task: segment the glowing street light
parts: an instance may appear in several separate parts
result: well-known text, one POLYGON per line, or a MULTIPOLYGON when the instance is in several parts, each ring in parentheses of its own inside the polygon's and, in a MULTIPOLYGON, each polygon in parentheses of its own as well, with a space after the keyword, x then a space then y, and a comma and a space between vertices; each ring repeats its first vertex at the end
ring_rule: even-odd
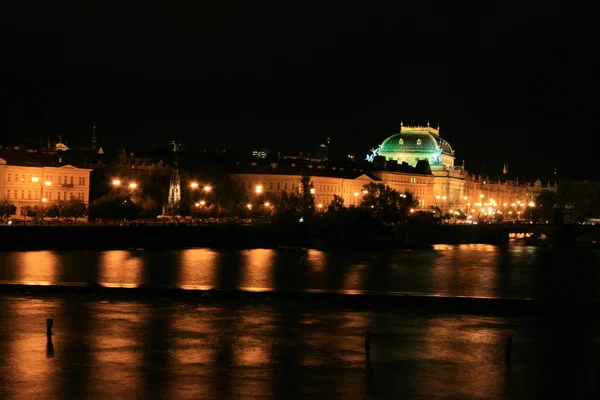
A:
POLYGON ((315 189, 314 188, 310 188, 310 192, 311 194, 315 194, 315 189))
POLYGON ((410 213, 414 213, 414 209, 412 207, 410 210, 410 213))
POLYGON ((436 199, 440 199, 441 197, 442 196, 438 195, 437 194, 436 199))
POLYGON ((264 206, 268 208, 269 207, 271 206, 270 202, 266 202, 265 201, 264 206))
POLYGON ((318 205, 317 203, 317 208, 322 209, 323 208, 323 204, 319 203, 318 205))
POLYGON ((535 204, 532 200, 529 204, 529 207, 535 207, 535 204))
POLYGON ((260 185, 257 185, 255 189, 255 192, 259 194, 262 193, 263 189, 264 188, 260 185))
POLYGON ((114 186, 118 186, 121 185, 121 181, 117 179, 114 179, 112 182, 113 187, 114 186))
POLYGON ((51 186, 52 184, 52 182, 51 181, 47 181, 43 183, 47 186, 51 186))
POLYGON ((130 189, 135 189, 137 188, 137 184, 135 183, 130 183, 129 186, 130 189))
POLYGON ((210 186, 205 186, 203 190, 207 192, 210 192, 212 189, 212 187, 210 186))
POLYGON ((249 203, 248 202, 247 207, 249 210, 252 209, 252 205, 253 204, 249 203))
POLYGON ((363 190, 362 192, 365 196, 368 192, 367 190, 363 190))
POLYGON ((448 198, 446 196, 442 196, 442 200, 446 200, 448 198))
POLYGON ((203 206, 207 203, 203 200, 202 200, 198 203, 202 206, 203 206))
POLYGON ((47 198, 42 198, 42 202, 47 202, 47 198))
POLYGON ((353 196, 354 195, 356 197, 360 196, 359 195, 359 193, 358 192, 354 192, 353 196))
POLYGON ((479 198, 480 197, 481 198, 485 197, 484 194, 480 194, 479 198))
POLYGON ((463 200, 464 198, 464 200, 468 200, 468 196, 464 196, 463 200))
POLYGON ((39 178, 37 177, 33 177, 31 178, 32 182, 39 182, 39 178))
POLYGON ((191 188, 195 189, 198 188, 199 184, 197 182, 193 182, 190 184, 191 188))

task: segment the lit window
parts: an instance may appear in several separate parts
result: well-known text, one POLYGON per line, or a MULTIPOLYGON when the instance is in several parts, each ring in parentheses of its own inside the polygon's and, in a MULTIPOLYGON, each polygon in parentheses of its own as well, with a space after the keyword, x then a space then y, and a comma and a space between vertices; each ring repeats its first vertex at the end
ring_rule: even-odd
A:
POLYGON ((22 190, 21 197, 23 199, 25 199, 25 190, 22 190))
POLYGON ((17 199, 18 197, 18 191, 16 190, 14 190, 14 198, 17 199))
POLYGON ((32 193, 30 189, 28 192, 28 199, 31 199, 32 197, 32 195, 31 197, 32 193))
POLYGON ((277 182, 276 185, 276 190, 278 190, 278 192, 281 188, 281 186, 280 182, 277 182))
POLYGON ((12 177, 11 173, 8 173, 8 181, 10 181, 12 177))
POLYGON ((269 185, 269 190, 273 190, 274 187, 273 182, 270 182, 269 185))
POLYGON ((283 190, 286 191, 288 190, 288 183, 286 182, 284 182, 283 186, 283 190))
POLYGON ((402 145, 404 144, 402 143, 404 143, 402 138, 399 139, 399 144, 402 145))
POLYGON ((417 145, 421 145, 422 142, 420 138, 419 138, 416 143, 417 145))

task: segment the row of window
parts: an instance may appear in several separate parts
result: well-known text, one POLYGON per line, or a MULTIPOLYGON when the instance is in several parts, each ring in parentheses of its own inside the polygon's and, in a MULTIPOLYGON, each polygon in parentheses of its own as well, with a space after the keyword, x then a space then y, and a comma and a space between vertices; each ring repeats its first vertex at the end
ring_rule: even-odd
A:
MULTIPOLYGON (((39 200, 38 191, 27 190, 27 194, 25 190, 20 191, 17 189, 6 189, 6 199, 18 199, 39 200)), ((85 192, 80 192, 76 193, 76 195, 72 192, 67 193, 66 191, 61 193, 59 190, 57 193, 56 200, 67 200, 76 198, 83 201, 85 200, 85 192)), ((53 192, 47 190, 44 197, 48 200, 52 200, 53 192)))
MULTIPOLYGON (((33 181, 33 175, 29 175, 27 180, 25 174, 21 174, 15 173, 14 175, 11 173, 7 173, 7 182, 17 182, 28 183, 33 181)), ((67 184, 74 185, 75 179, 74 181, 74 176, 60 175, 58 177, 58 184, 62 184, 66 185, 67 184)), ((79 186, 86 186, 86 177, 78 177, 78 182, 77 180, 79 186)), ((46 175, 45 181, 53 182, 53 175, 46 175)))
POLYGON ((261 186, 262 190, 271 191, 275 190, 276 191, 282 191, 280 190, 288 191, 288 189, 292 191, 296 191, 297 186, 295 182, 287 183, 289 182, 269 182, 268 184, 264 182, 263 183, 253 182, 250 181, 245 184, 242 181, 241 185, 251 191, 255 190, 257 186, 261 186))

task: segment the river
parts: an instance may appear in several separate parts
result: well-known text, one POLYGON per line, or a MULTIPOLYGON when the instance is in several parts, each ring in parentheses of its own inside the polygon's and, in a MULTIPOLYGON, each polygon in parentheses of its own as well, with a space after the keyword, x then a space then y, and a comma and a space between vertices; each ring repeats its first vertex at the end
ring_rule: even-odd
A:
POLYGON ((165 251, 121 250, 99 251, 29 251, 0 253, 0 283, 31 285, 81 285, 134 288, 139 286, 191 289, 220 289, 224 290, 330 292, 352 294, 368 293, 389 294, 406 293, 426 295, 503 298, 558 299, 597 301, 600 287, 600 252, 588 250, 559 250, 517 245, 499 246, 474 244, 470 245, 436 245, 433 250, 378 252, 342 251, 250 249, 246 250, 215 250, 204 248, 165 251))
MULTIPOLYGON (((0 294, 0 397, 19 399, 55 398, 192 399, 379 399, 400 398, 423 399, 473 399, 590 398, 598 388, 600 326, 593 316, 576 313, 536 316, 467 315, 412 308, 353 309, 351 305, 301 302, 152 297, 130 298, 68 293, 38 296, 37 294, 0 294), (369 364, 365 359, 364 338, 366 330, 373 335, 369 364), (54 318, 54 332, 51 343, 45 338, 46 318, 54 318), (506 357, 507 337, 512 337, 510 361, 506 357)), ((262 249, 218 251, 207 248, 170 251, 36 251, 0 253, 0 282, 21 285, 59 285, 123 287, 170 287, 188 289, 216 288, 255 291, 286 291, 389 294, 406 293, 449 296, 552 299, 572 297, 595 301, 598 297, 598 252, 560 249, 556 250, 521 246, 458 245, 436 247, 432 250, 376 253, 262 249)))

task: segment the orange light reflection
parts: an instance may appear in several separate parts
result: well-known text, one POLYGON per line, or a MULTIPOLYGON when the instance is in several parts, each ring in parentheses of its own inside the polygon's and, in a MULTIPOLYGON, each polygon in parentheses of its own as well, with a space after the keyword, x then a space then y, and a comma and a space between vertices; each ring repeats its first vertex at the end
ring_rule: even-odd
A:
POLYGON ((99 284, 106 287, 119 288, 133 288, 138 287, 141 283, 141 275, 143 267, 143 261, 140 257, 135 257, 131 251, 114 250, 102 253, 101 258, 99 276, 99 284))
POLYGON ((20 272, 20 280, 27 276, 27 279, 18 281, 21 283, 28 285, 41 285, 45 286, 57 284, 58 264, 59 257, 54 252, 48 251, 29 251, 25 252, 19 253, 18 260, 18 264, 20 272))

